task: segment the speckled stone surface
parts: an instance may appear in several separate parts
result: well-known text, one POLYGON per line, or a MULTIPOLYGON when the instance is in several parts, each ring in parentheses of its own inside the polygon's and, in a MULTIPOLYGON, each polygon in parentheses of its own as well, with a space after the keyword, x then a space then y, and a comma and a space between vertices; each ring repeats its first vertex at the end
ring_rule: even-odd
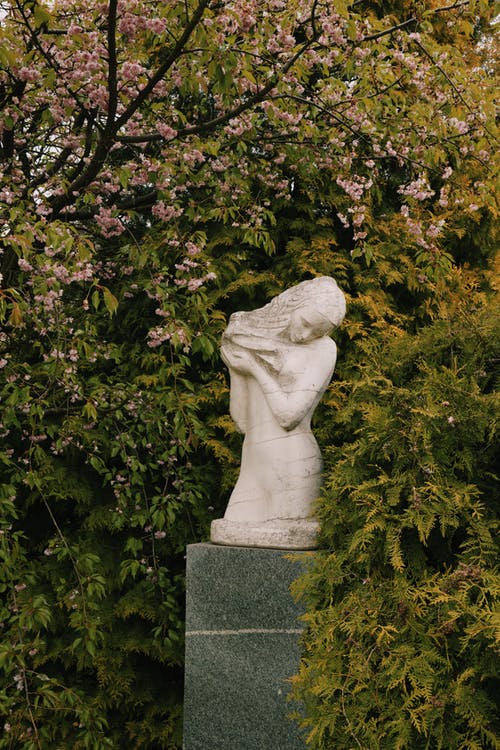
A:
MULTIPOLYGON (((296 725, 287 716, 298 707, 287 700, 288 680, 297 670, 300 656, 299 640, 302 627, 298 618, 303 611, 294 603, 288 588, 301 572, 301 562, 288 560, 283 550, 265 549, 196 544, 188 546, 187 557, 186 671, 185 682, 184 731, 184 750, 305 750, 306 745, 296 725)), ((292 553, 306 557, 315 553, 292 553)))
POLYGON ((296 520, 274 520, 260 523, 237 522, 221 518, 213 521, 211 525, 211 541, 216 544, 220 544, 232 546, 238 546, 281 549, 288 550, 311 550, 318 548, 318 535, 319 525, 317 521, 304 519, 296 520))

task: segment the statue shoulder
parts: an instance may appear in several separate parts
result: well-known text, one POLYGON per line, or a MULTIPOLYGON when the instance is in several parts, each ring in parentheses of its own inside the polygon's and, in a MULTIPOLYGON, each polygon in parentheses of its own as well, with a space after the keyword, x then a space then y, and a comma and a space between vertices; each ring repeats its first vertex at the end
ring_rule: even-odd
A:
POLYGON ((299 344, 294 346, 290 351, 290 355, 287 359, 287 371, 299 374, 309 373, 312 377, 313 373, 324 375, 329 371, 330 377, 336 362, 337 350, 335 342, 330 338, 326 336, 311 341, 306 344, 299 344))
POLYGON ((303 348, 310 353, 314 350, 319 355, 326 358, 336 358, 337 352, 337 347, 335 342, 328 336, 323 336, 323 337, 316 339, 303 348))
POLYGON ((325 336, 317 340, 321 343, 322 347, 324 347, 325 351, 331 351, 335 353, 337 352, 337 346, 334 340, 328 336, 325 336))

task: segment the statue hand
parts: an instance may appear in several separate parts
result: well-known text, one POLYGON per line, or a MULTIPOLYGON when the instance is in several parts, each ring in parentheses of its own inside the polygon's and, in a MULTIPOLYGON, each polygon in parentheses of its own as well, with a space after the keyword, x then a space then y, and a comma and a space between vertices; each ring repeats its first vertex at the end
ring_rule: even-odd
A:
POLYGON ((242 348, 229 345, 223 345, 221 348, 221 355, 223 360, 228 367, 241 374, 247 374, 251 372, 255 364, 252 354, 247 350, 242 348))

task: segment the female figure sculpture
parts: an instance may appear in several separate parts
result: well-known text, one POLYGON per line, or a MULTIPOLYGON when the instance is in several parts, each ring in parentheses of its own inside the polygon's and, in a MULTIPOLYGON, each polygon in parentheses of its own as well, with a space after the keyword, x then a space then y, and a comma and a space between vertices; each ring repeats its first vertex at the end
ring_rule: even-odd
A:
POLYGON ((345 297, 331 277, 320 277, 299 284, 287 290, 258 310, 233 314, 222 338, 221 355, 231 374, 230 412, 240 432, 244 434, 240 473, 224 517, 212 523, 211 538, 214 543, 254 546, 304 549, 316 547, 317 523, 311 519, 312 504, 319 494, 322 464, 319 448, 310 428, 311 417, 330 381, 336 363, 336 345, 328 335, 342 322, 345 312, 345 297))

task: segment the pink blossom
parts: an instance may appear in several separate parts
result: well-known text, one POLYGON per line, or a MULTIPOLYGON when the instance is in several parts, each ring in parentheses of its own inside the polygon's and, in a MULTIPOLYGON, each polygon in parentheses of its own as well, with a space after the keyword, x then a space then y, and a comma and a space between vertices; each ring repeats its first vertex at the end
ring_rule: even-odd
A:
POLYGON ((170 140, 174 139, 177 135, 177 131, 168 125, 160 122, 156 124, 156 128, 160 135, 166 139, 170 140))
POLYGON ((125 228, 120 220, 112 215, 112 211, 108 208, 100 207, 99 211, 95 218, 96 222, 100 227, 102 235, 107 238, 120 235, 124 232, 125 228))
POLYGON ((121 72, 124 79, 129 80, 134 80, 140 75, 146 72, 145 68, 137 62, 126 62, 122 65, 121 72))
POLYGON ((83 268, 79 270, 74 272, 71 276, 71 281, 87 281, 92 279, 94 272, 93 266, 89 263, 83 268))
POLYGON ((449 202, 449 186, 444 186, 440 191, 439 201, 438 201, 440 206, 444 208, 448 206, 449 202))
POLYGON ((428 244, 423 238, 423 233, 421 224, 417 221, 407 218, 406 220, 406 224, 408 231, 415 239, 416 243, 425 248, 428 248, 428 244))
POLYGON ((192 151, 184 152, 183 157, 184 161, 191 166, 193 166, 198 163, 203 163, 205 160, 205 156, 197 149, 193 149, 192 151))
POLYGON ((469 131, 469 127, 466 122, 455 117, 451 117, 448 121, 449 125, 456 130, 460 134, 464 134, 469 131))
POLYGON ((201 287, 203 283, 203 279, 189 279, 187 283, 187 287, 189 291, 195 291, 200 287, 201 287))
POLYGON ((176 218, 182 215, 184 209, 177 208, 174 206, 167 205, 164 201, 160 201, 154 205, 152 209, 152 212, 155 217, 164 221, 169 221, 173 218, 176 218))
POLYGON ((434 191, 430 187, 426 177, 421 175, 418 179, 400 187, 397 191, 401 194, 419 201, 423 201, 434 195, 434 191))
POLYGON ((145 27, 150 31, 156 34, 163 34, 165 31, 167 26, 167 22, 165 18, 156 17, 151 19, 145 19, 145 27))
POLYGON ((336 180, 337 184, 355 201, 359 201, 365 191, 369 189, 373 184, 372 180, 361 176, 354 179, 343 179, 339 177, 336 180))
POLYGON ((278 24, 276 28, 276 37, 280 45, 283 50, 288 49, 292 49, 295 45, 295 38, 284 29, 278 24))
POLYGON ((187 241, 189 242, 186 242, 186 250, 189 256, 194 256, 200 253, 201 252, 201 248, 197 245, 191 241, 187 241))
POLYGON ((36 81, 40 78, 40 74, 38 70, 32 67, 21 67, 18 72, 19 79, 23 81, 30 82, 36 81))
POLYGON ((108 91, 106 87, 102 85, 92 89, 89 95, 89 99, 93 106, 99 107, 106 112, 108 108, 108 91))
POLYGON ((136 16, 128 12, 123 15, 118 24, 118 28, 121 33, 128 36, 135 36, 136 33, 141 30, 142 25, 142 19, 140 19, 136 16))
POLYGON ((437 237, 440 234, 445 223, 444 220, 440 220, 435 224, 430 224, 426 232, 427 236, 433 238, 437 237))
POLYGON ((64 283, 68 283, 69 277, 69 271, 65 266, 61 265, 55 265, 52 270, 55 278, 64 283))
POLYGON ((152 348, 156 348, 166 341, 170 340, 172 338, 172 334, 162 326, 159 326, 149 331, 148 336, 148 346, 152 348))
POLYGON ((33 270, 33 266, 27 261, 23 258, 19 258, 18 261, 18 265, 21 270, 26 272, 31 271, 33 270))
POLYGON ((9 189, 5 187, 0 192, 0 201, 3 201, 10 205, 14 202, 16 198, 16 194, 12 191, 9 189))
POLYGON ((240 136, 244 133, 246 129, 245 124, 242 120, 235 119, 231 119, 228 125, 224 128, 225 132, 231 135, 236 136, 240 136))
POLYGON ((343 32, 340 16, 333 12, 323 20, 322 25, 323 33, 319 40, 320 43, 327 45, 332 44, 341 46, 347 42, 346 38, 343 32))

